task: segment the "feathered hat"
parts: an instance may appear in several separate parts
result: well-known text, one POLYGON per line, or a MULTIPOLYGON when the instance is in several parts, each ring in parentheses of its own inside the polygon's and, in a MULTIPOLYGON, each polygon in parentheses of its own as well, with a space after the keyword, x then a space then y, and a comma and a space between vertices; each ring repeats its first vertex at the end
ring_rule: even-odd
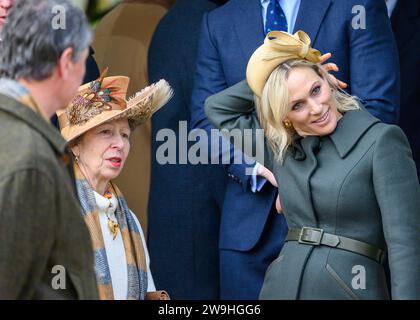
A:
POLYGON ((106 77, 107 69, 105 69, 97 80, 85 84, 80 87, 77 94, 66 108, 57 111, 61 132, 64 138, 69 142, 80 136, 89 130, 106 122, 123 118, 127 118, 131 128, 133 128, 144 123, 172 97, 173 92, 167 81, 161 80, 146 87, 127 100, 126 95, 129 82, 129 78, 124 76, 116 76, 106 77))

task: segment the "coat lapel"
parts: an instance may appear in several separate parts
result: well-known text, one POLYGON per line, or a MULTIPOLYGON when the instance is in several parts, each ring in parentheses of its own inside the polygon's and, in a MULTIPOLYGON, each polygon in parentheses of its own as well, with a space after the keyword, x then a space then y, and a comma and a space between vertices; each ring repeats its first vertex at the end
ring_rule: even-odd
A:
POLYGON ((316 154, 319 150, 320 138, 316 136, 309 136, 305 138, 295 138, 293 150, 290 157, 286 157, 284 165, 280 167, 280 173, 278 180, 284 182, 279 184, 279 190, 284 212, 288 221, 289 227, 298 228, 305 226, 317 227, 318 221, 313 205, 310 180, 318 165, 316 154), (295 199, 299 193, 301 201, 292 201, 288 199, 295 199), (299 213, 297 216, 293 213, 299 213))
POLYGON ((306 164, 302 169, 303 169, 301 173, 304 177, 304 181, 306 181, 306 194, 308 205, 307 216, 314 222, 309 226, 318 226, 318 218, 315 211, 312 196, 311 183, 311 178, 316 169, 317 169, 318 163, 316 156, 316 154, 319 150, 320 142, 320 138, 317 136, 309 136, 302 140, 302 146, 307 157, 306 164))
POLYGON ((339 121, 335 130, 330 136, 330 140, 331 139, 340 157, 343 158, 347 156, 354 146, 361 138, 368 129, 375 124, 380 122, 380 120, 371 115, 362 105, 360 110, 355 110, 346 112, 342 119, 339 121))
POLYGON ((394 32, 398 47, 400 50, 405 45, 409 45, 409 41, 416 32, 415 24, 414 20, 420 18, 420 5, 418 1, 414 0, 407 0, 403 1, 399 0, 392 14, 391 19, 392 27, 394 32))
POLYGON ((238 2, 238 6, 239 14, 233 15, 233 22, 243 56, 246 61, 248 61, 252 54, 263 42, 264 38, 263 21, 262 22, 261 8, 259 0, 242 0, 238 2))
POLYGON ((331 4, 331 0, 315 0, 317 1, 309 0, 301 0, 301 2, 296 21, 294 29, 294 32, 301 30, 305 31, 309 36, 313 43, 315 42, 321 23, 328 9, 331 4))

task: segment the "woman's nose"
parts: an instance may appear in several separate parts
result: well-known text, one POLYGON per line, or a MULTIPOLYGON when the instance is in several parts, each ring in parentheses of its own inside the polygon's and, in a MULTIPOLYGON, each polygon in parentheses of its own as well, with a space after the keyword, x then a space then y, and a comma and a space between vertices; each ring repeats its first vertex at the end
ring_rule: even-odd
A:
POLYGON ((113 147, 115 148, 122 149, 124 146, 124 140, 122 136, 120 135, 116 135, 113 142, 113 147))
POLYGON ((310 99, 309 102, 311 112, 313 115, 317 115, 321 113, 322 113, 323 108, 321 103, 319 103, 316 101, 312 99, 310 99))

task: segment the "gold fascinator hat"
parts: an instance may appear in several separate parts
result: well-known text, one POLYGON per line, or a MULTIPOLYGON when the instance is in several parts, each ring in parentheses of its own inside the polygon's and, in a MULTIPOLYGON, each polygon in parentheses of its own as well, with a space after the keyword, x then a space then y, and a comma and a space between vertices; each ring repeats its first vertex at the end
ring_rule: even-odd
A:
POLYGON ((310 47, 311 41, 308 35, 303 31, 299 30, 294 35, 281 31, 272 31, 267 34, 263 44, 253 53, 248 63, 246 73, 247 82, 254 93, 260 98, 264 87, 264 86, 273 70, 278 66, 284 62, 291 59, 304 59, 316 63, 320 62, 321 52, 310 47))
POLYGON ((97 80, 90 82, 79 87, 77 94, 66 108, 57 111, 62 136, 69 142, 80 136, 95 127, 112 120, 117 120, 123 118, 127 118, 131 128, 135 127, 142 124, 146 121, 158 110, 167 103, 172 96, 173 92, 167 81, 163 80, 154 83, 135 94, 132 98, 126 99, 126 94, 129 82, 129 78, 124 76, 114 76, 106 77, 107 69, 105 69, 97 80))

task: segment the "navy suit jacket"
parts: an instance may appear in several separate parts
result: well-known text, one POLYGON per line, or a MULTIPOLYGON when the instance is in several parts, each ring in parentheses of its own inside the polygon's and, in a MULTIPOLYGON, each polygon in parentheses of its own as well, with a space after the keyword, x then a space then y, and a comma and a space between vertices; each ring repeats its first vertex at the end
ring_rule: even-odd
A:
POLYGON ((401 77, 401 98, 400 125, 407 136, 411 145, 413 153, 413 157, 416 163, 418 174, 420 178, 420 126, 419 122, 420 118, 420 44, 420 0, 399 0, 395 8, 391 17, 392 26, 397 43, 399 54, 401 77))
POLYGON ((86 60, 85 67, 86 69, 83 81, 83 84, 96 80, 100 76, 100 72, 97 64, 94 58, 94 51, 92 47, 89 47, 89 54, 86 60))
MULTIPOLYGON (((394 123, 398 122, 399 90, 399 69, 396 45, 392 33, 391 25, 387 15, 385 2, 374 0, 302 0, 294 30, 303 30, 309 34, 314 47, 324 53, 331 52, 333 56, 330 60, 339 66, 338 78, 348 83, 350 92, 362 99, 369 111, 385 122, 394 123), (354 16, 351 9, 356 5, 362 5, 366 10, 366 30, 354 30, 351 23, 354 16)), ((192 98, 192 127, 208 130, 214 128, 204 113, 204 102, 207 97, 237 83, 245 78, 246 65, 252 53, 263 43, 264 35, 260 4, 260 0, 230 0, 227 4, 205 15, 202 23, 195 81, 192 98)), ((245 251, 252 249, 260 238, 277 192, 278 191, 267 182, 260 192, 253 194, 249 186, 249 176, 244 175, 246 166, 233 164, 224 166, 229 176, 221 222, 219 248, 245 251)))
POLYGON ((160 129, 170 129, 175 132, 177 139, 185 139, 179 131, 179 121, 190 121, 191 95, 199 35, 195 30, 199 30, 203 14, 208 11, 217 7, 216 2, 205 0, 178 0, 172 8, 162 19, 158 25, 150 45, 148 63, 149 81, 154 82, 163 78, 169 82, 174 91, 174 95, 167 105, 155 114, 152 119, 152 142, 151 176, 148 215, 148 245, 154 280, 157 287, 167 290, 173 299, 219 299, 219 289, 218 240, 220 213, 224 195, 226 178, 221 167, 209 165, 173 164, 162 165, 157 162, 156 157, 157 150, 164 143, 155 141, 160 129))

